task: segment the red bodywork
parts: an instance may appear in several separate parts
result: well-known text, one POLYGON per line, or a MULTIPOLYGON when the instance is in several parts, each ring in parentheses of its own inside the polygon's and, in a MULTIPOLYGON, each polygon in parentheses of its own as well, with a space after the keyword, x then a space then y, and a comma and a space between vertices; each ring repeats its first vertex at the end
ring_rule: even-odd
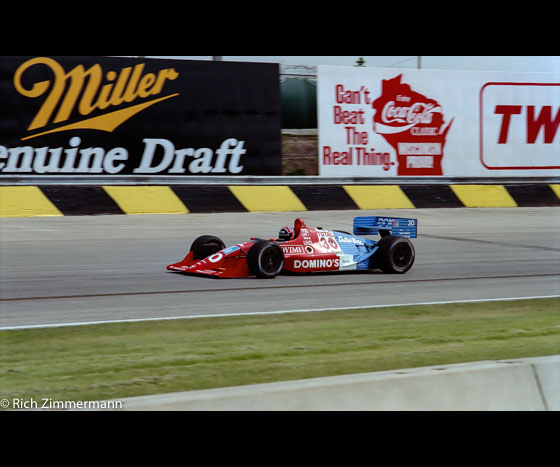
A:
MULTIPOLYGON (((317 271, 337 271, 340 267, 340 248, 335 239, 334 234, 330 231, 307 227, 302 219, 296 219, 294 226, 295 238, 289 241, 277 242, 284 252, 284 265, 282 270, 303 273, 317 271)), ((167 270, 225 278, 234 278, 251 277, 247 264, 246 257, 249 250, 257 240, 253 238, 251 240, 225 249, 201 260, 194 260, 192 251, 181 261, 167 266, 167 270)))

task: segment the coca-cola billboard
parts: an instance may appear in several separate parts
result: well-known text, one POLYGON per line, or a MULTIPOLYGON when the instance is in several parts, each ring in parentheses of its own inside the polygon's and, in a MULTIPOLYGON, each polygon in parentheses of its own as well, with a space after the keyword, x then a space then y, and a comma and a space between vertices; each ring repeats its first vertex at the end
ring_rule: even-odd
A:
POLYGON ((460 177, 545 176, 560 175, 560 73, 503 73, 388 69, 320 66, 318 72, 319 169, 321 176, 362 177, 460 177))

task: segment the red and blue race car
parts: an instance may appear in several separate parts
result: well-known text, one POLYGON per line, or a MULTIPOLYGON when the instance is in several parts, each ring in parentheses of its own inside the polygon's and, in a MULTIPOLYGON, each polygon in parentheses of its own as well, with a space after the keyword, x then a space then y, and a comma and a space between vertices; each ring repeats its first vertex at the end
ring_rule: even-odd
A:
POLYGON ((309 228, 302 219, 296 219, 293 227, 285 226, 281 228, 277 239, 266 239, 252 238, 248 241, 227 248, 220 238, 210 235, 203 235, 194 240, 186 257, 182 261, 166 266, 171 271, 209 276, 219 278, 239 278, 244 277, 273 278, 282 272, 301 273, 379 269, 386 273, 406 273, 412 266, 415 259, 415 250, 410 238, 417 238, 417 219, 374 216, 355 218, 353 224, 353 234, 337 230, 325 230, 321 227, 309 228), (365 235, 381 235, 378 241, 363 237, 365 235))

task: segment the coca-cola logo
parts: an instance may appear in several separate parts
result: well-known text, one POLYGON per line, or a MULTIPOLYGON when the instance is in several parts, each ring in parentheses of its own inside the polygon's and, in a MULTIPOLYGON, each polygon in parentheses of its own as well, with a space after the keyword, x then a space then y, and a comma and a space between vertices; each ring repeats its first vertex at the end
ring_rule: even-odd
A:
POLYGON ((379 134, 397 151, 397 175, 443 175, 441 161, 447 132, 450 127, 452 120, 445 126, 442 106, 437 101, 412 90, 409 85, 401 82, 402 75, 382 82, 382 91, 380 96, 371 103, 374 111, 373 122, 373 130, 379 134))
POLYGON ((395 101, 389 101, 384 106, 381 113, 381 118, 384 123, 389 124, 405 124, 405 126, 400 128, 401 132, 417 124, 431 124, 433 119, 433 112, 441 112, 441 107, 430 103, 423 103, 419 102, 415 103, 410 106, 397 106, 395 101))
POLYGON ((374 117, 374 130, 380 134, 391 134, 404 132, 416 126, 425 126, 438 127, 437 131, 430 131, 431 134, 439 133, 439 128, 443 122, 442 113, 442 108, 437 102, 411 90, 409 85, 401 83, 402 74, 395 78, 383 82, 383 91, 381 96, 377 99, 373 101, 372 106, 375 112, 374 117))

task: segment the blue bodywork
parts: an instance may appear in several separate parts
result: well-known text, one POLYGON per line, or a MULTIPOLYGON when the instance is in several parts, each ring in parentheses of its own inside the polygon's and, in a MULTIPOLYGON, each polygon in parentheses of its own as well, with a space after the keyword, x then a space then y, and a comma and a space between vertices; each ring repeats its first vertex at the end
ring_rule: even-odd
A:
POLYGON ((362 237, 362 235, 379 235, 383 236, 388 235, 400 236, 408 238, 417 238, 417 228, 418 224, 417 219, 375 216, 364 216, 354 218, 353 229, 353 235, 333 230, 333 234, 344 255, 351 255, 355 264, 355 269, 369 269, 369 265, 370 259, 378 249, 378 241, 362 237))
POLYGON ((356 264, 356 269, 369 269, 369 258, 378 250, 377 242, 369 239, 336 231, 333 231, 336 240, 344 255, 352 255, 353 260, 356 264))

